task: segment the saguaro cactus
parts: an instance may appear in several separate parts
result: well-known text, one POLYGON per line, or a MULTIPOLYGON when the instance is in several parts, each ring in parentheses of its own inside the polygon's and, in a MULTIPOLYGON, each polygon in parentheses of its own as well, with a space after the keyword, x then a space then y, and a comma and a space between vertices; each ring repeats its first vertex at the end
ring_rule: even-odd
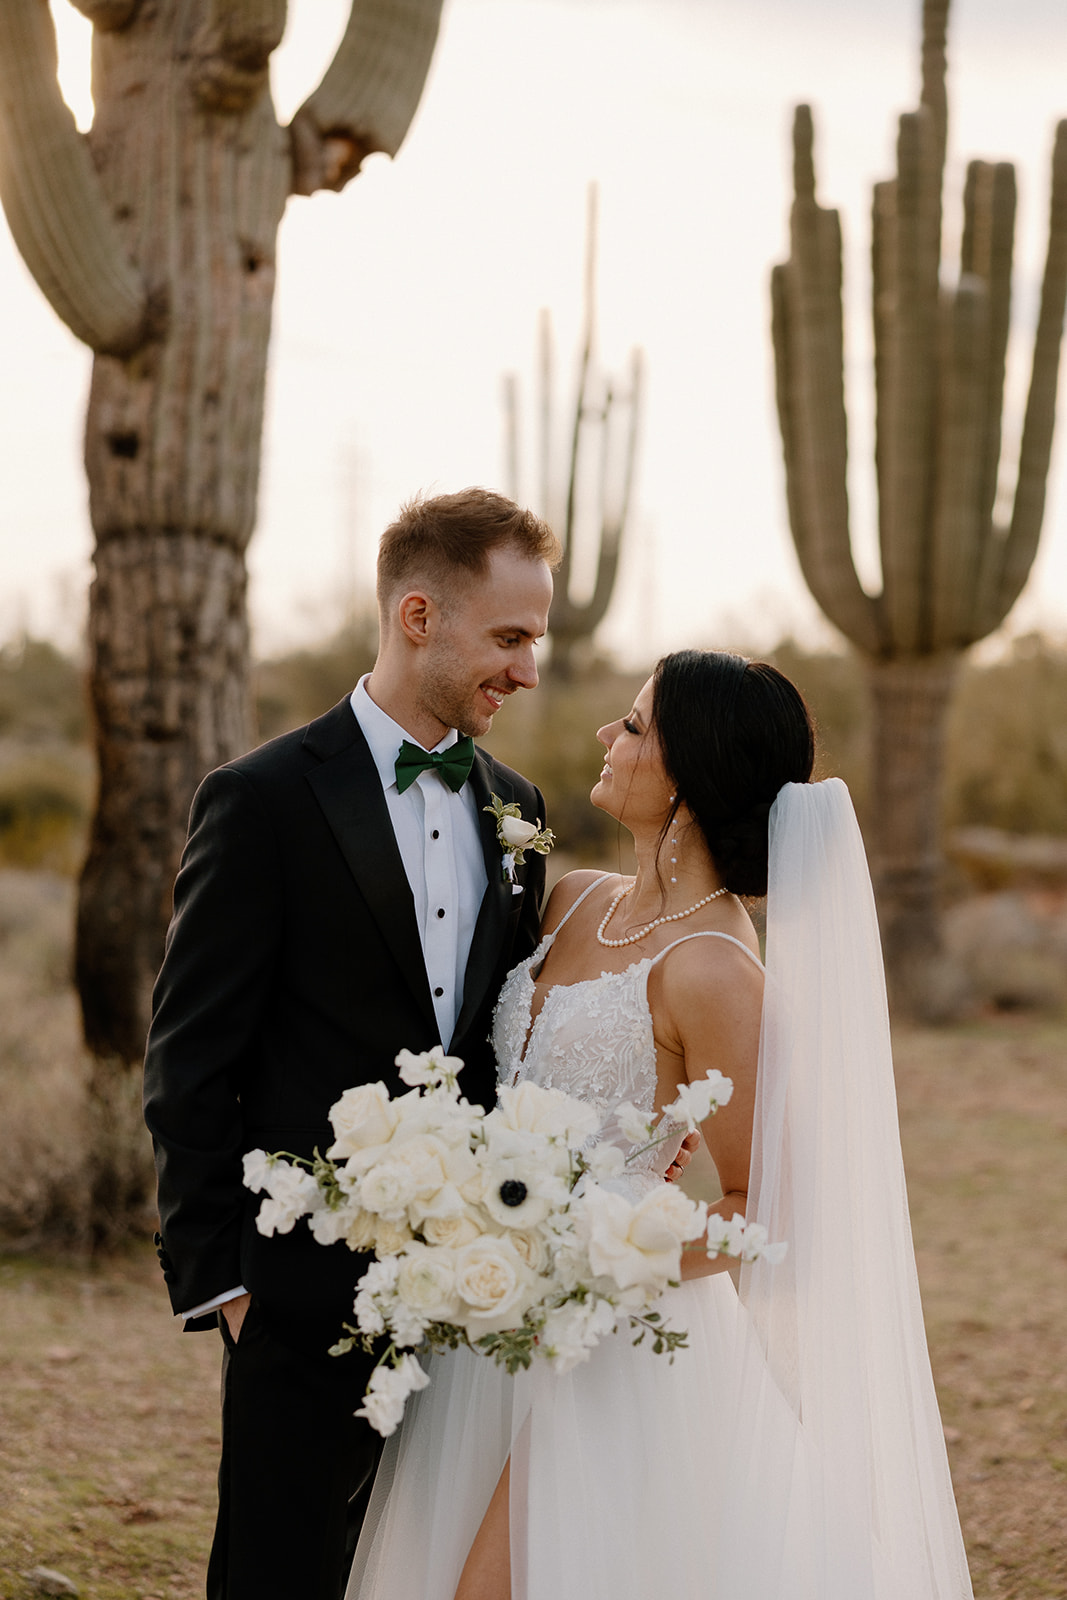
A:
POLYGON ((954 287, 941 280, 942 183, 946 144, 945 50, 949 0, 924 0, 921 106, 900 118, 896 178, 875 185, 872 240, 881 593, 862 588, 852 560, 846 480, 847 443, 843 369, 841 241, 839 215, 816 202, 811 109, 795 110, 791 258, 773 272, 772 289, 778 404, 791 528, 803 575, 822 610, 856 647, 866 664, 873 700, 873 857, 892 996, 900 1011, 934 1016, 945 1001, 940 976, 938 824, 944 717, 961 652, 1000 625, 1024 586, 1038 546, 1051 446, 1067 279, 1067 121, 1057 126, 1053 158, 1049 241, 1013 503, 1007 522, 998 515, 997 496, 1004 372, 1009 325, 1015 194, 1014 167, 974 160, 967 171, 960 273, 954 287))
POLYGON ((142 1054, 152 980, 160 962, 173 882, 193 790, 203 774, 250 743, 244 553, 255 519, 277 228, 289 194, 343 188, 370 151, 396 152, 418 103, 436 38, 441 0, 355 0, 335 59, 287 129, 276 122, 267 84, 269 58, 284 32, 286 0, 75 0, 93 23, 94 123, 87 138, 79 134, 56 85, 56 43, 46 0, 3 0, 0 10, 0 194, 16 243, 56 312, 95 353, 84 446, 96 547, 89 629, 101 788, 80 893, 76 966, 87 1041, 100 1063, 98 1091, 142 1054))
MULTIPOLYGON (((643 367, 641 350, 632 350, 628 383, 621 391, 611 378, 602 379, 596 369, 597 188, 589 185, 583 311, 576 398, 569 433, 570 448, 565 483, 555 475, 554 366, 550 315, 543 310, 539 322, 538 425, 539 436, 538 491, 540 510, 558 532, 563 548, 549 620, 552 674, 559 679, 570 679, 583 647, 587 647, 608 610, 616 584, 623 540, 630 511, 637 446, 643 367), (580 602, 571 594, 572 574, 580 524, 597 529, 596 572, 592 594, 580 602)), ((505 420, 509 493, 519 498, 518 394, 514 376, 505 379, 505 420)))

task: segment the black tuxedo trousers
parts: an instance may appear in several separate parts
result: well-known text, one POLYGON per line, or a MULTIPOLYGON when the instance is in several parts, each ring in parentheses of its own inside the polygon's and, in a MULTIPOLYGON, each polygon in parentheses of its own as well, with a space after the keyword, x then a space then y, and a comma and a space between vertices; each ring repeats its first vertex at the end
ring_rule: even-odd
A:
MULTIPOLYGON (((242 1155, 255 1147, 308 1155, 332 1142, 327 1110, 348 1086, 381 1079, 394 1094, 403 1090, 393 1061, 400 1048, 421 1051, 441 1042, 467 1062, 462 1082, 468 1098, 492 1102, 495 1074, 488 1038, 493 1006, 506 972, 535 946, 545 863, 535 854, 519 872, 521 894, 504 880, 494 821, 483 810, 493 793, 520 804, 524 818, 545 820, 543 799, 525 779, 478 751, 468 784, 477 808, 488 884, 475 928, 454 1037, 440 1042, 411 895, 372 758, 347 699, 324 716, 209 775, 195 796, 146 1055, 145 1106, 159 1171, 160 1257, 175 1311, 189 1309, 243 1283, 253 1299, 238 1345, 226 1340, 219 1524, 210 1569, 210 1600, 335 1600, 344 1590, 347 1557, 377 1452, 377 1437, 350 1416, 366 1383, 371 1358, 331 1358, 325 1353, 351 1310, 354 1284, 365 1262, 341 1244, 321 1248, 301 1221, 289 1234, 264 1239, 254 1227, 259 1200, 242 1187, 242 1155)), ((215 1313, 191 1326, 218 1327, 215 1313)))

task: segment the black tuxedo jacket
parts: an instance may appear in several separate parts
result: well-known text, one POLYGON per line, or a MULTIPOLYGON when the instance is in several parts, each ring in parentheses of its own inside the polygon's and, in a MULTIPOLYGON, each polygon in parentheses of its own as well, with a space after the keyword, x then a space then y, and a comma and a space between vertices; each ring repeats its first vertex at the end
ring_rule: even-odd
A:
MULTIPOLYGON (((488 882, 470 949, 464 991, 452 1041, 440 1041, 411 896, 373 760, 347 698, 324 716, 209 774, 194 799, 146 1054, 145 1116, 153 1136, 159 1181, 160 1255, 175 1310, 189 1309, 241 1283, 277 1314, 336 1328, 351 1308, 353 1284, 366 1262, 342 1245, 318 1246, 303 1221, 290 1234, 264 1239, 254 1227, 260 1199, 242 1186, 242 1155, 255 1147, 307 1156, 333 1142, 327 1110, 349 1085, 382 1079, 393 1094, 404 1091, 393 1058, 404 1047, 418 1052, 440 1043, 467 1062, 461 1083, 467 1098, 492 1103, 496 1075, 488 1038, 493 1007, 506 972, 536 945, 545 860, 534 853, 518 871, 521 895, 505 882, 494 819, 482 810, 493 792, 519 804, 526 820, 546 817, 543 799, 534 785, 478 750, 469 780, 478 812, 488 882)), ((215 1326, 215 1314, 192 1325, 215 1326)))

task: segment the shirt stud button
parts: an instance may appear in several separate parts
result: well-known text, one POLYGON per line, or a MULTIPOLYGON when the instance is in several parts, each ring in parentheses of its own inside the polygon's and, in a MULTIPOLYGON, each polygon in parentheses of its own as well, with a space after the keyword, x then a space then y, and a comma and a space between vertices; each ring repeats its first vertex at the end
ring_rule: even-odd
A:
POLYGON ((442 997, 444 992, 442 987, 436 987, 434 990, 434 996, 438 998, 442 997))
POLYGON ((431 835, 432 839, 437 840, 439 837, 439 830, 433 829, 431 835))
POLYGON ((436 912, 438 918, 444 918, 445 914, 445 908, 438 908, 437 913, 436 912))

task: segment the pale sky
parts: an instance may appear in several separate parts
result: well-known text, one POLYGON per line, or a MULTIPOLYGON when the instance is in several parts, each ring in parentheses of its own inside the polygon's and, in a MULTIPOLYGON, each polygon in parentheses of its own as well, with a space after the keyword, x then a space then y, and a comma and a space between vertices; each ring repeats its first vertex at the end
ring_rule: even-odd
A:
MULTIPOLYGON (((871 182, 891 174, 897 115, 918 101, 918 0, 476 0, 448 0, 440 44, 418 117, 396 161, 376 156, 343 194, 291 200, 282 228, 258 529, 249 552, 256 644, 265 652, 333 631, 352 585, 369 586, 377 533, 412 491, 503 484, 501 373, 518 371, 529 399, 538 307, 551 307, 568 398, 580 295, 585 184, 595 177, 601 188, 600 350, 607 370, 621 371, 634 343, 645 349, 649 378, 632 534, 623 583, 601 637, 628 659, 691 643, 771 644, 788 627, 819 638, 818 615, 799 578, 789 539, 773 390, 767 279, 787 240, 793 104, 814 103, 820 198, 844 211, 853 526, 863 573, 874 576, 868 261, 871 182)), ((79 449, 90 357, 49 310, 0 223, 3 478, 0 487, 0 642, 22 625, 70 640, 79 626, 92 551, 79 449)), ((960 230, 960 191, 967 158, 1014 159, 1019 183, 1012 369, 1004 439, 1010 464, 1021 421, 1045 242, 1051 145, 1056 116, 1067 116, 1067 11, 1059 0, 956 0, 950 34, 950 146, 945 225, 948 272, 960 230)), ((1041 553, 1010 626, 1067 626, 1067 378, 1041 553)), ((342 24, 345 0, 290 0, 290 30, 275 60, 275 102, 286 117, 315 82, 342 24)), ((83 123, 90 113, 85 80, 86 24, 64 0, 56 0, 67 95, 83 123)))

